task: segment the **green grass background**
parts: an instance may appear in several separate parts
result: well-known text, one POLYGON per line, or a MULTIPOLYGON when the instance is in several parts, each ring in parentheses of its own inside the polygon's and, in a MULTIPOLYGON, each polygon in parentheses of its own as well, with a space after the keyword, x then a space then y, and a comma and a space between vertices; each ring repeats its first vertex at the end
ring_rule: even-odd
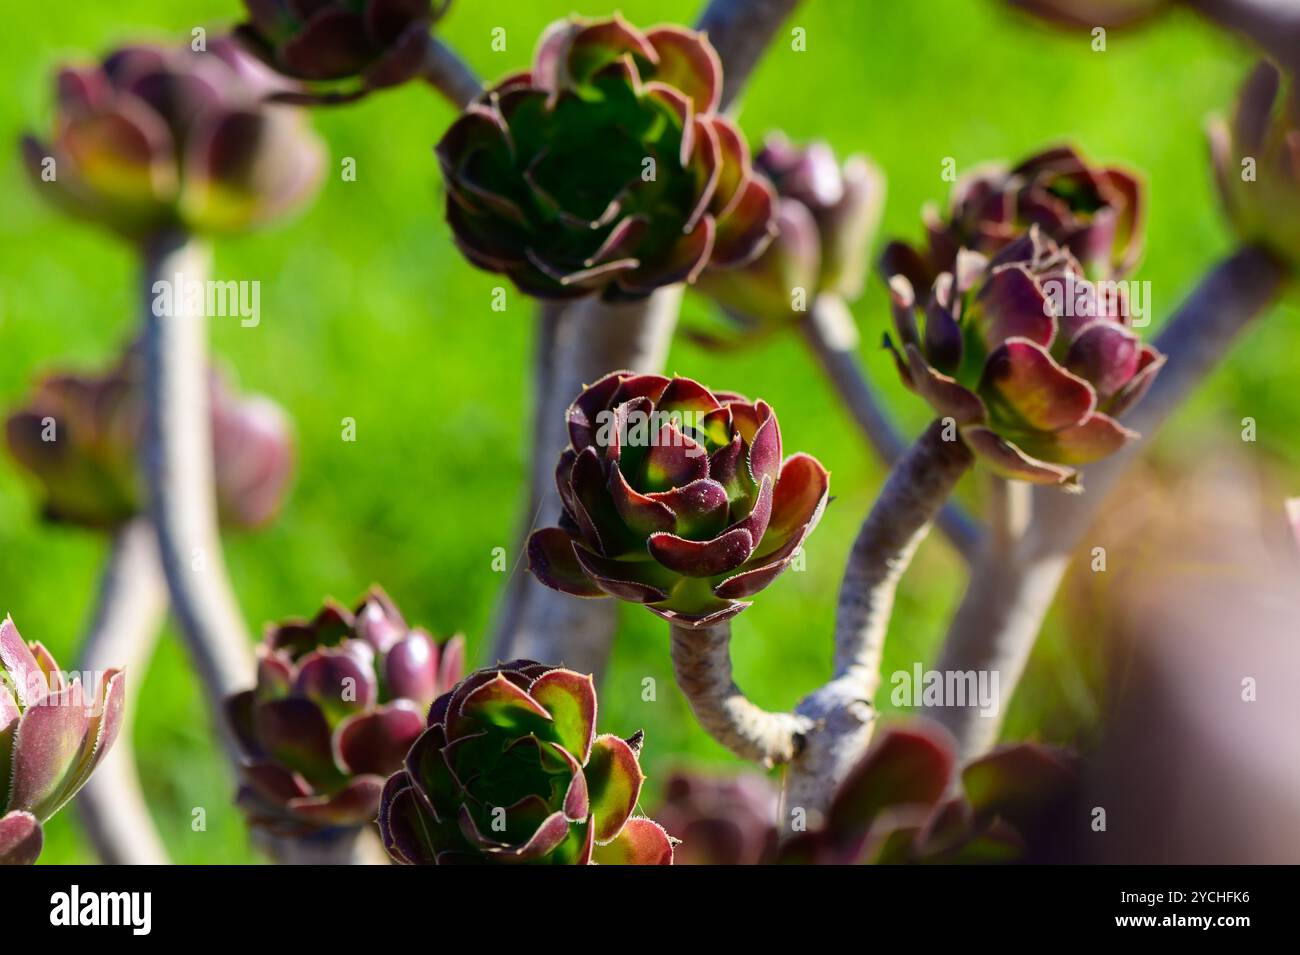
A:
MULTIPOLYGON (((312 611, 326 593, 350 601, 373 581, 383 583, 412 620, 442 634, 463 630, 477 654, 506 576, 491 571, 492 548, 513 545, 524 482, 532 306, 512 290, 505 313, 490 310, 491 290, 501 279, 474 270, 455 252, 441 215, 441 184, 431 150, 453 111, 426 87, 411 85, 314 118, 331 151, 331 173, 315 206, 281 228, 217 245, 218 276, 262 281, 262 324, 247 330, 232 319, 215 321, 214 348, 248 389, 269 393, 290 411, 297 424, 300 460, 295 489, 283 517, 267 532, 228 539, 227 560, 249 625, 312 611), (337 173, 342 157, 356 157, 358 181, 345 184, 337 173), (357 442, 339 438, 343 417, 357 419, 357 442)), ((1240 45, 1180 12, 1135 37, 1111 35, 1107 52, 1093 52, 1089 36, 1048 33, 1006 13, 992 0, 869 3, 858 0, 809 0, 791 22, 807 31, 807 51, 792 51, 787 27, 764 60, 744 101, 742 124, 752 142, 772 127, 873 156, 890 178, 885 234, 915 237, 922 203, 946 195, 940 163, 951 155, 960 169, 1069 138, 1097 158, 1134 165, 1150 184, 1149 250, 1139 277, 1152 282, 1157 324, 1232 241, 1215 205, 1202 131, 1205 115, 1229 105, 1251 58, 1240 45)), ((830 467, 835 500, 807 548, 807 570, 786 575, 735 623, 737 679, 761 705, 787 706, 827 676, 834 602, 842 560, 883 476, 795 338, 788 335, 749 352, 718 355, 678 340, 668 369, 766 398, 779 410, 787 449, 814 452, 830 467)), ((134 262, 130 251, 100 231, 62 219, 38 200, 8 147, 0 196, 0 406, 18 403, 35 373, 53 366, 99 366, 132 332, 134 262)), ((170 852, 180 863, 255 861, 231 799, 232 779, 216 753, 202 700, 170 630, 147 675, 134 733, 145 786, 170 852), (191 810, 207 809, 207 831, 190 831, 191 810)), ((0 41, 0 133, 6 143, 51 121, 51 69, 132 38, 184 38, 196 24, 218 29, 241 13, 237 0, 118 0, 59 7, 12 5, 0 41)), ((91 534, 39 524, 28 485, 7 460, 0 464, 0 612, 11 611, 26 638, 43 640, 70 667, 106 545, 91 534)), ((1259 448, 1300 488, 1300 404, 1293 400, 1300 332, 1294 311, 1284 306, 1246 340, 1159 439, 1158 455, 1209 440, 1234 440, 1242 416, 1259 421, 1259 448)), ((665 627, 643 611, 627 607, 601 701, 602 728, 625 735, 644 726, 651 789, 674 762, 735 763, 695 726, 671 680, 665 627), (645 677, 657 680, 657 700, 641 699, 645 677)), ((491 4, 460 0, 440 31, 487 78, 524 66, 543 25, 569 12, 608 14, 604 3, 533 0, 491 4), (508 52, 493 53, 489 35, 506 28, 508 52)), ((1091 715, 1084 651, 1054 617, 1013 707, 1007 733, 1069 740, 1091 715)), ((962 587, 963 569, 937 539, 925 547, 902 585, 884 666, 887 672, 931 658, 962 587)), ((854 310, 864 331, 863 357, 902 423, 914 433, 928 418, 920 402, 903 393, 876 342, 885 322, 884 296, 876 281, 854 310)), ((50 824, 44 862, 90 861, 70 810, 50 824)), ((697 0, 623 0, 621 10, 635 23, 693 19, 697 0)), ((686 318, 705 318, 707 303, 688 295, 686 318)))

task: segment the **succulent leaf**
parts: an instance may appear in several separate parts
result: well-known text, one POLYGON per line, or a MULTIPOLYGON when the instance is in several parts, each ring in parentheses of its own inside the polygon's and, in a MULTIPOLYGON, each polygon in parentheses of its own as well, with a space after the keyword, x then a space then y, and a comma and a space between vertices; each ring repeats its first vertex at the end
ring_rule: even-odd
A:
POLYGON ((41 827, 78 792, 115 741, 121 726, 125 694, 125 677, 118 669, 96 674, 94 687, 84 687, 79 677, 69 680, 44 645, 24 642, 11 618, 0 621, 0 864, 31 864, 39 853, 44 839, 41 827))

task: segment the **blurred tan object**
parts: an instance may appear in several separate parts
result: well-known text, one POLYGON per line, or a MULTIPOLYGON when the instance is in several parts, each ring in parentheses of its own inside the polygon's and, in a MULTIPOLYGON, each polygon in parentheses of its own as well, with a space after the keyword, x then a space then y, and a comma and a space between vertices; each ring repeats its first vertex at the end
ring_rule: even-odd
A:
POLYGON ((1085 842, 1090 858, 1116 863, 1300 863, 1300 696, 1293 685, 1300 672, 1300 588, 1296 585, 1297 559, 1278 522, 1278 495, 1267 492, 1257 472, 1238 458, 1219 456, 1157 496, 1129 526, 1140 547, 1121 541, 1110 562, 1111 625, 1105 629, 1112 663, 1107 724, 1089 776, 1087 803, 1093 818, 1104 808, 1106 829, 1085 842))

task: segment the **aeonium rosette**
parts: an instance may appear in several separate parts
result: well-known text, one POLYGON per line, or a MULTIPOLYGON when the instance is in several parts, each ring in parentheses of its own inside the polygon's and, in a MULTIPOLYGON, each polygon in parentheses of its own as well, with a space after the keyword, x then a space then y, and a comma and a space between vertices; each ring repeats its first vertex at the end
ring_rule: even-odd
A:
POLYGON ((799 452, 783 460, 779 424, 770 405, 729 392, 713 392, 693 379, 614 371, 585 389, 566 413, 571 444, 562 454, 555 474, 564 511, 559 526, 536 531, 529 540, 530 570, 546 586, 581 597, 616 597, 639 604, 678 626, 703 627, 724 621, 750 605, 746 600, 782 574, 820 518, 828 497, 829 474, 815 458, 799 452))
POLYGON ((592 677, 523 659, 476 671, 431 705, 427 728, 408 752, 404 765, 386 784, 378 822, 383 843, 394 860, 406 864, 672 864, 673 840, 651 819, 633 816, 644 779, 638 759, 643 737, 639 732, 628 739, 597 733, 597 697, 592 677))
MULTIPOLYGON (((100 529, 114 528, 132 518, 145 507, 145 491, 139 460, 144 421, 143 364, 139 347, 133 346, 105 373, 55 373, 42 378, 24 404, 6 419, 6 440, 13 458, 40 483, 46 519, 100 529)), ((236 394, 215 370, 210 375, 214 480, 221 525, 232 528, 257 528, 270 522, 282 508, 292 476, 294 461, 292 426, 285 412, 267 397, 236 394)))
POLYGON ((428 48, 430 28, 446 13, 451 0, 243 0, 250 19, 236 28, 235 35, 249 50, 279 72, 310 84, 310 89, 285 98, 308 103, 336 103, 352 101, 372 91, 401 84, 419 75, 428 48))
POLYGON ((904 383, 928 401, 942 417, 951 419, 974 454, 999 475, 1036 483, 1076 485, 1079 466, 1104 458, 1138 436, 1116 419, 1143 396, 1165 358, 1133 332, 1122 285, 1088 282, 1075 258, 1035 228, 990 260, 968 250, 959 253, 954 272, 941 272, 925 300, 918 299, 909 281, 901 274, 890 279, 894 324, 902 344, 896 346, 886 336, 904 383))
POLYGON ((754 160, 755 168, 772 182, 778 196, 775 238, 758 257, 738 268, 705 270, 699 278, 699 289, 717 301, 731 320, 743 330, 760 333, 773 330, 804 315, 818 295, 829 294, 852 300, 861 294, 867 269, 867 250, 879 221, 885 190, 883 175, 862 155, 851 155, 841 164, 828 144, 818 141, 799 147, 779 133, 769 135, 754 160))
POLYGON ((1292 79, 1290 91, 1284 91, 1281 73, 1272 65, 1263 61, 1244 83, 1231 123, 1217 118, 1210 126, 1211 149, 1219 191, 1230 222, 1244 241, 1261 244, 1295 268, 1300 266, 1300 105, 1292 79))
POLYGON ((437 153, 447 188, 447 216, 459 248, 477 267, 507 275, 523 292, 544 298, 567 298, 599 293, 611 300, 644 298, 660 286, 694 280, 704 268, 741 265, 761 252, 773 232, 774 199, 770 186, 753 172, 745 142, 732 122, 717 113, 722 89, 721 63, 704 36, 673 25, 639 31, 617 16, 603 20, 566 19, 551 26, 541 38, 531 71, 510 76, 469 106, 438 143, 437 153))
POLYGON ((141 240, 166 229, 183 228, 198 232, 233 232, 260 225, 299 206, 315 191, 323 167, 324 149, 295 109, 264 104, 263 97, 281 85, 277 78, 228 39, 216 39, 204 51, 139 44, 116 49, 97 66, 61 69, 57 82, 57 117, 53 136, 48 145, 26 136, 22 149, 33 184, 42 195, 72 215, 107 226, 127 238, 141 240))
POLYGON ((41 642, 25 643, 9 616, 0 623, 0 865, 33 863, 43 847, 43 825, 80 790, 114 742, 121 726, 125 695, 125 674, 116 668, 94 676, 95 687, 83 685, 80 677, 65 674, 41 642))
POLYGON ((1091 279, 1118 279, 1134 268, 1141 254, 1144 223, 1142 186, 1135 174, 1122 168, 1093 165, 1068 144, 1045 149, 1010 167, 994 163, 974 170, 954 185, 947 209, 942 213, 932 206, 925 208, 926 244, 918 247, 896 241, 889 244, 881 257, 884 275, 904 274, 916 289, 929 288, 940 273, 954 270, 958 252, 963 249, 993 257, 1035 225, 1046 236, 1069 251, 1091 279))
POLYGON ((228 698, 228 713, 246 758, 238 801, 251 822, 273 832, 293 834, 337 827, 360 826, 375 820, 385 778, 400 766, 407 750, 424 729, 426 711, 431 702, 463 676, 464 640, 458 636, 440 646, 424 630, 410 628, 385 592, 374 587, 352 612, 329 601, 311 621, 290 621, 270 628, 259 651, 256 687, 228 698))

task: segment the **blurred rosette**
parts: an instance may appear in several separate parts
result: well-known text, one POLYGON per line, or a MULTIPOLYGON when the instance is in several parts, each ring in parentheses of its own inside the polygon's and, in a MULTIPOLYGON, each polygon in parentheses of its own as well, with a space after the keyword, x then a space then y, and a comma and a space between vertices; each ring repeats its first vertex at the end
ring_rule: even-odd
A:
MULTIPOLYGON (((44 513, 49 519, 100 529, 117 527, 147 506, 139 458, 144 417, 142 355, 134 346, 103 374, 57 373, 42 378, 23 406, 7 417, 6 440, 14 459, 38 481, 44 500, 44 513)), ((219 373, 210 376, 213 430, 213 456, 219 516, 224 526, 242 529, 259 528, 274 519, 286 498, 294 467, 292 428, 286 413, 266 397, 236 395, 219 373)))
POLYGON ((1243 241, 1262 245, 1295 267, 1300 261, 1300 113, 1293 88, 1284 92, 1281 73, 1272 65, 1263 61, 1244 83, 1232 121, 1212 120, 1210 127, 1211 148, 1219 191, 1229 219, 1243 241))
POLYGON ((699 771, 678 770, 670 775, 664 786, 662 802, 653 816, 671 836, 682 841, 675 849, 674 864, 703 865, 756 865, 769 861, 776 848, 779 792, 765 776, 751 772, 731 776, 715 775, 699 771))
POLYGON ((284 85, 230 40, 214 39, 205 51, 140 44, 118 48, 97 65, 63 68, 56 77, 56 120, 47 143, 27 135, 22 144, 25 162, 37 192, 70 215, 106 226, 131 240, 141 240, 166 230, 181 228, 200 233, 237 232, 269 222, 304 204, 315 192, 323 170, 324 148, 296 109, 263 103, 265 96, 284 85))
POLYGON ((832 294, 851 300, 861 294, 867 270, 869 246, 880 220, 885 190, 884 175, 862 155, 850 156, 841 164, 828 144, 819 141, 798 147, 780 133, 771 134, 754 160, 755 168, 771 181, 778 195, 776 237, 756 259, 736 269, 708 269, 700 276, 699 289, 717 301, 740 329, 756 331, 798 318, 819 294, 832 294))
POLYGON ((922 720, 885 728, 837 790, 823 820, 808 831, 796 833, 781 845, 778 861, 789 864, 993 863, 1063 861, 1073 855, 1070 815, 1077 802, 1080 784, 1077 762, 1068 754, 1033 743, 1007 744, 961 768, 957 764, 951 738, 939 725, 922 720))
POLYGON ((244 0, 249 19, 236 28, 235 35, 248 50, 281 74, 302 81, 308 88, 279 95, 285 99, 307 103, 335 103, 352 101, 372 91, 398 85, 416 77, 422 68, 432 26, 446 13, 451 0, 244 0))
POLYGON ((900 241, 890 242, 882 255, 882 270, 887 277, 903 273, 916 288, 928 288, 940 273, 954 271, 959 250, 965 249, 993 257, 1022 236, 1032 226, 1073 255, 1089 279, 1118 279, 1132 271, 1142 251, 1145 222, 1143 187, 1136 174, 1123 168, 1093 165, 1069 145, 1050 147, 1011 167, 994 163, 977 169, 956 183, 945 212, 931 206, 925 210, 926 243, 916 247, 900 241))
POLYGON ((408 749, 423 730, 428 705, 463 676, 464 640, 458 636, 440 645, 426 631, 408 626, 394 603, 376 587, 351 611, 329 601, 312 620, 292 620, 269 628, 258 652, 257 685, 228 699, 227 710, 246 758, 238 800, 252 824, 274 833, 291 834, 362 825, 375 820, 385 778, 400 767, 408 749))

